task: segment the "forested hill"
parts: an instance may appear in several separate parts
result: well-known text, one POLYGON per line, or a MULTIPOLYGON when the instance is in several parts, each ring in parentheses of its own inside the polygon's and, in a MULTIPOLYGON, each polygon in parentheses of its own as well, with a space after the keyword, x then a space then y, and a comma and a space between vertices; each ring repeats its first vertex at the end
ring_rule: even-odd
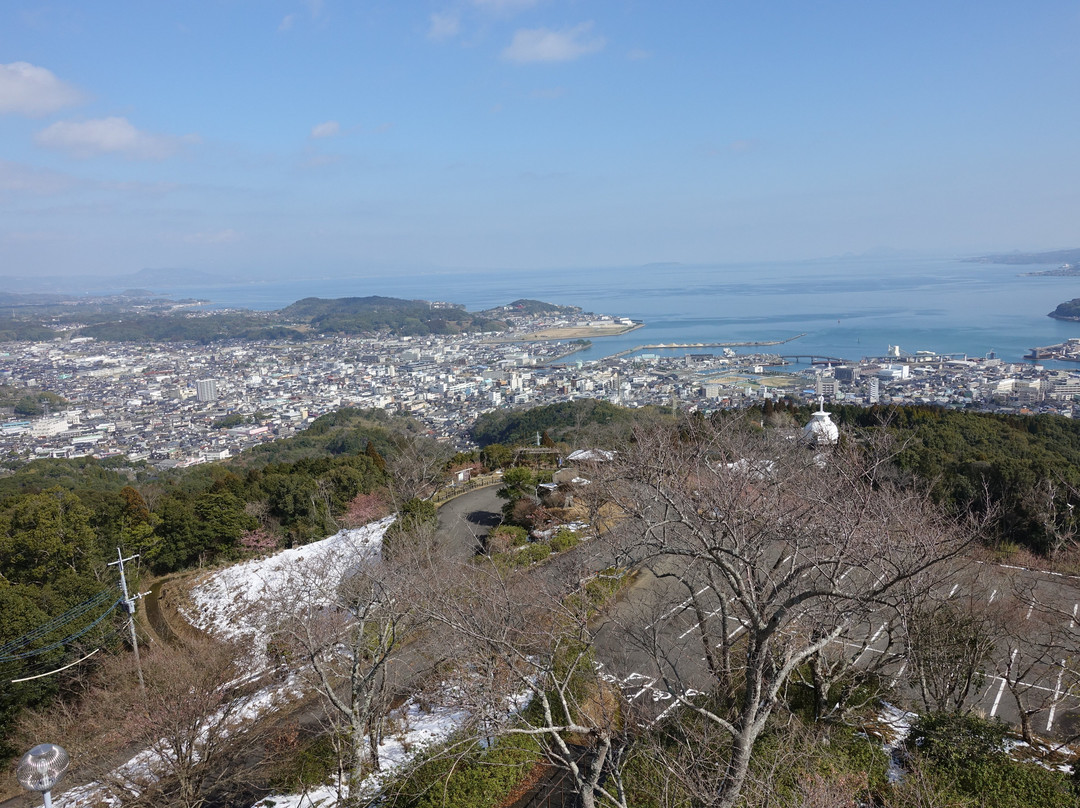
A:
MULTIPOLYGON (((432 458, 433 473, 440 472, 449 452, 424 434, 418 422, 381 411, 346 409, 319 418, 302 434, 255 449, 229 461, 164 472, 114 459, 40 459, 0 478, 0 647, 51 620, 96 600, 103 591, 112 591, 109 602, 116 600, 115 573, 106 566, 116 558, 117 547, 141 557, 128 573, 137 578, 139 568, 162 574, 247 557, 277 548, 303 544, 390 512, 388 488, 403 455, 432 458)), ((70 657, 60 648, 25 659, 16 654, 0 655, 0 680, 6 683, 0 702, 0 762, 18 750, 8 746, 10 727, 23 708, 46 705, 65 679, 52 677, 8 687, 10 680, 61 667, 70 657)), ((109 618, 95 628, 92 619, 100 610, 79 619, 74 627, 88 630, 87 643, 116 643, 117 620, 109 618)), ((398 473, 393 490, 406 499, 430 488, 430 478, 398 473)), ((52 632, 36 643, 43 647, 65 635, 52 632)))
POLYGON ((1071 300, 1060 304, 1048 316, 1056 319, 1071 320, 1080 320, 1080 298, 1075 298, 1071 300))
POLYGON ((527 315, 550 314, 558 314, 570 316, 580 314, 582 310, 581 307, 557 305, 531 299, 518 299, 506 305, 487 310, 480 313, 495 318, 509 314, 527 315))
POLYGON ((434 304, 421 300, 407 300, 377 296, 331 299, 305 298, 277 312, 275 317, 283 323, 302 324, 319 333, 339 333, 390 332, 402 335, 451 334, 472 332, 505 330, 507 323, 492 318, 483 313, 469 313, 462 307, 434 304))
POLYGON ((150 304, 138 298, 127 301, 121 296, 91 305, 61 305, 55 301, 24 301, 10 318, 0 318, 0 339, 46 341, 64 337, 84 336, 102 340, 130 342, 196 342, 204 344, 227 339, 252 340, 277 339, 302 340, 321 334, 424 336, 430 334, 445 335, 507 330, 507 317, 548 313, 570 315, 581 312, 579 307, 558 306, 531 300, 521 300, 486 311, 468 312, 463 305, 375 296, 328 299, 308 297, 277 311, 263 312, 236 310, 211 312, 159 301, 150 304))

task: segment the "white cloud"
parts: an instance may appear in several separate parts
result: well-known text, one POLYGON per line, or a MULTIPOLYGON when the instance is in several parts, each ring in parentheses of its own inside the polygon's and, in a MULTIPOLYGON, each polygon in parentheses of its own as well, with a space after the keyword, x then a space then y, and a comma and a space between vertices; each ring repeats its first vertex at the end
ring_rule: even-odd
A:
POLYGON ((642 60, 651 58, 652 54, 650 51, 634 48, 627 53, 627 58, 631 60, 642 60))
POLYGON ((315 125, 311 130, 310 137, 315 139, 331 137, 339 134, 341 130, 339 122, 332 120, 315 125))
POLYGON ((430 15, 430 22, 427 37, 432 40, 439 41, 451 38, 457 35, 460 30, 460 19, 456 13, 450 12, 446 13, 434 13, 430 15))
POLYGON ((605 39, 600 36, 590 36, 593 23, 585 22, 571 28, 557 31, 546 28, 528 29, 520 29, 515 32, 512 42, 502 51, 502 57, 508 61, 520 63, 572 61, 582 56, 601 50, 605 44, 605 39))
POLYGON ((282 32, 290 30, 293 26, 295 22, 295 14, 287 14, 281 21, 278 27, 278 31, 282 32))
POLYGON ((176 137, 149 133, 138 130, 126 118, 118 117, 81 121, 60 121, 52 124, 37 134, 35 140, 41 146, 61 150, 77 157, 89 157, 102 154, 120 154, 137 159, 162 159, 174 153, 181 145, 199 141, 196 136, 176 137))
POLYGON ((16 62, 9 64, 0 64, 0 113, 15 113, 37 117, 83 101, 81 93, 72 86, 60 80, 48 69, 23 62, 16 62))

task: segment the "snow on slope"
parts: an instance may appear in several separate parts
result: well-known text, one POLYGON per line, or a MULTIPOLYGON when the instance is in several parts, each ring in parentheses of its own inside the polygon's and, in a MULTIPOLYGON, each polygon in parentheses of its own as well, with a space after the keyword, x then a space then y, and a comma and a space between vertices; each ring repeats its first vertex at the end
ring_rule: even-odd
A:
POLYGON ((280 552, 267 558, 248 561, 216 572, 192 589, 190 595, 192 607, 183 614, 191 624, 216 636, 248 644, 256 658, 262 658, 267 638, 264 627, 264 601, 288 594, 288 590, 296 586, 298 579, 320 580, 324 599, 336 587, 342 573, 357 560, 379 555, 383 536, 396 517, 390 516, 359 528, 341 531, 323 540, 280 552), (326 574, 333 574, 336 580, 327 580, 326 574))

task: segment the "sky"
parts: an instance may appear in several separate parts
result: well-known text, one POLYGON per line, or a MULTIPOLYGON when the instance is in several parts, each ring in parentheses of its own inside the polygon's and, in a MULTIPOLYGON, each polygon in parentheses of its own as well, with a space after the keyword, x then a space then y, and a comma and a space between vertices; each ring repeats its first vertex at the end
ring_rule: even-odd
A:
POLYGON ((1043 0, 850 0, 229 0, 6 1, 0 5, 0 277, 124 274, 147 268, 294 277, 418 270, 571 268, 789 260, 888 250, 944 255, 1080 247, 1080 2, 1043 0))

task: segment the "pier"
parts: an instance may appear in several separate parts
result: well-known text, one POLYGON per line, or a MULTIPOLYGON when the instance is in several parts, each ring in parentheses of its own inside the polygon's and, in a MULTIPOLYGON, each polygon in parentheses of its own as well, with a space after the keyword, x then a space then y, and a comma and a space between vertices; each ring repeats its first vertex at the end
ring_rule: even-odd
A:
POLYGON ((771 347, 786 344, 807 336, 805 332, 783 340, 692 343, 651 344, 641 345, 612 354, 606 357, 610 359, 620 358, 644 350, 696 349, 715 348, 760 347, 771 347))

